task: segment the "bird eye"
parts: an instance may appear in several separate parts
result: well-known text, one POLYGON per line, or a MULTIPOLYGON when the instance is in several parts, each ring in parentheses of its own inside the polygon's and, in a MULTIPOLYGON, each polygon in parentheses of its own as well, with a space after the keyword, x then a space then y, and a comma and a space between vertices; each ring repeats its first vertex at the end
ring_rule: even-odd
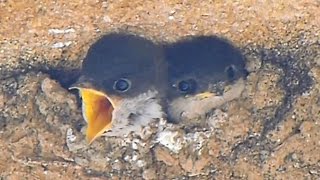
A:
POLYGON ((232 66, 230 66, 226 68, 226 71, 228 79, 232 81, 233 80, 234 80, 236 73, 235 75, 236 71, 235 73, 235 68, 232 66))
POLYGON ((117 91, 122 92, 124 92, 128 90, 129 89, 130 89, 131 84, 129 80, 125 79, 120 79, 116 81, 115 80, 113 88, 117 91))
POLYGON ((179 88, 177 89, 183 93, 192 93, 195 89, 195 84, 194 80, 184 80, 179 82, 177 87, 179 88))

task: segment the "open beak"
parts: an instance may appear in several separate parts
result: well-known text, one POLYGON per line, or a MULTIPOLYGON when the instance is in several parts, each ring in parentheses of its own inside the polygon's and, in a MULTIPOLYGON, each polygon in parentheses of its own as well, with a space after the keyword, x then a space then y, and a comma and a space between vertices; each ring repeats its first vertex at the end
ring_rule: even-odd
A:
POLYGON ((110 129, 111 129, 112 123, 112 113, 115 108, 115 104, 114 103, 105 93, 86 87, 75 87, 77 86, 69 88, 70 89, 75 89, 79 90, 79 93, 82 99, 82 110, 83 116, 87 123, 88 124, 86 132, 86 138, 90 145, 96 138, 97 138, 101 136, 104 132, 110 129))

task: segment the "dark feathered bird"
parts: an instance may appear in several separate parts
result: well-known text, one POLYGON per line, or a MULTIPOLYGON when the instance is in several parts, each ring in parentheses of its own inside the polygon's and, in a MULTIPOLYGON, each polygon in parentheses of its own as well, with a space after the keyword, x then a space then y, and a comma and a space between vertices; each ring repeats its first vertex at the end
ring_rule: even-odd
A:
POLYGON ((214 36, 199 36, 197 37, 190 37, 165 46, 166 58, 168 62, 169 80, 169 84, 168 105, 167 110, 170 121, 178 123, 190 120, 193 121, 198 118, 202 117, 211 110, 219 106, 240 96, 244 88, 244 79, 248 73, 245 69, 245 61, 240 51, 229 42, 221 38, 214 36))
POLYGON ((111 33, 102 37, 91 46, 82 64, 82 74, 79 79, 70 89, 78 89, 79 93, 82 98, 82 106, 83 116, 87 123, 86 138, 90 143, 98 137, 105 133, 108 136, 124 136, 132 132, 140 133, 142 128, 155 119, 162 118, 164 114, 162 110, 161 102, 167 85, 167 68, 164 60, 162 48, 148 39, 135 35, 123 33, 111 33))

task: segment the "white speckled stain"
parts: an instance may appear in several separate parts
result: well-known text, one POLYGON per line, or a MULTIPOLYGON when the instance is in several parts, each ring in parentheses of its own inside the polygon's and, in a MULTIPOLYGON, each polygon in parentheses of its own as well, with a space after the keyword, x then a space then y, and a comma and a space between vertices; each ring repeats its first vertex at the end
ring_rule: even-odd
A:
POLYGON ((187 144, 193 144, 193 151, 198 153, 198 155, 201 155, 202 153, 201 151, 203 148, 205 140, 209 138, 211 133, 212 132, 206 131, 208 132, 202 132, 188 133, 184 138, 187 144))
POLYGON ((73 130, 70 128, 68 128, 66 134, 66 139, 67 143, 71 143, 75 141, 76 140, 76 136, 73 134, 73 130))
POLYGON ((65 42, 59 42, 55 43, 50 47, 55 48, 62 48, 70 46, 72 43, 72 41, 67 41, 65 42))
POLYGON ((179 153, 179 152, 185 145, 189 144, 193 144, 193 152, 195 152, 199 154, 197 155, 201 155, 201 151, 203 148, 205 140, 209 138, 212 132, 209 131, 203 132, 187 133, 189 134, 181 136, 178 131, 170 130, 166 129, 166 130, 159 132, 157 136, 157 142, 169 149, 171 151, 175 153, 179 153))
POLYGON ((157 142, 158 142, 172 151, 172 152, 177 153, 182 149, 183 145, 183 139, 176 137, 178 134, 178 132, 176 131, 164 130, 166 131, 159 132, 158 136, 157 137, 157 142))
POLYGON ((74 33, 75 31, 75 29, 71 28, 67 29, 49 29, 48 32, 50 34, 55 34, 53 35, 57 34, 61 34, 74 33))

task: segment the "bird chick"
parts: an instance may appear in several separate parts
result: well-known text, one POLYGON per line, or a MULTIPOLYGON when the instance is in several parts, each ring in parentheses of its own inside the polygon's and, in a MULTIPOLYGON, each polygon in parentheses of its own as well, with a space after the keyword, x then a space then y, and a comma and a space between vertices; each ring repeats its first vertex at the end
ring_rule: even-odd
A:
POLYGON ((126 136, 132 132, 141 133, 142 128, 146 126, 151 122, 164 116, 164 113, 161 105, 167 81, 167 67, 164 58, 162 48, 150 40, 139 36, 125 33, 111 33, 102 37, 91 46, 82 64, 82 74, 76 83, 69 88, 72 89, 77 89, 82 99, 82 108, 83 116, 87 123, 86 138, 90 144, 97 138, 103 135, 110 136, 126 136))
POLYGON ((237 49, 230 43, 224 39, 213 36, 200 36, 183 39, 171 44, 167 44, 165 47, 166 58, 168 63, 169 82, 168 99, 168 105, 167 110, 169 121, 176 123, 185 122, 190 122, 202 119, 208 113, 214 108, 216 108, 240 96, 244 88, 244 80, 247 74, 244 58, 238 49, 237 49))

